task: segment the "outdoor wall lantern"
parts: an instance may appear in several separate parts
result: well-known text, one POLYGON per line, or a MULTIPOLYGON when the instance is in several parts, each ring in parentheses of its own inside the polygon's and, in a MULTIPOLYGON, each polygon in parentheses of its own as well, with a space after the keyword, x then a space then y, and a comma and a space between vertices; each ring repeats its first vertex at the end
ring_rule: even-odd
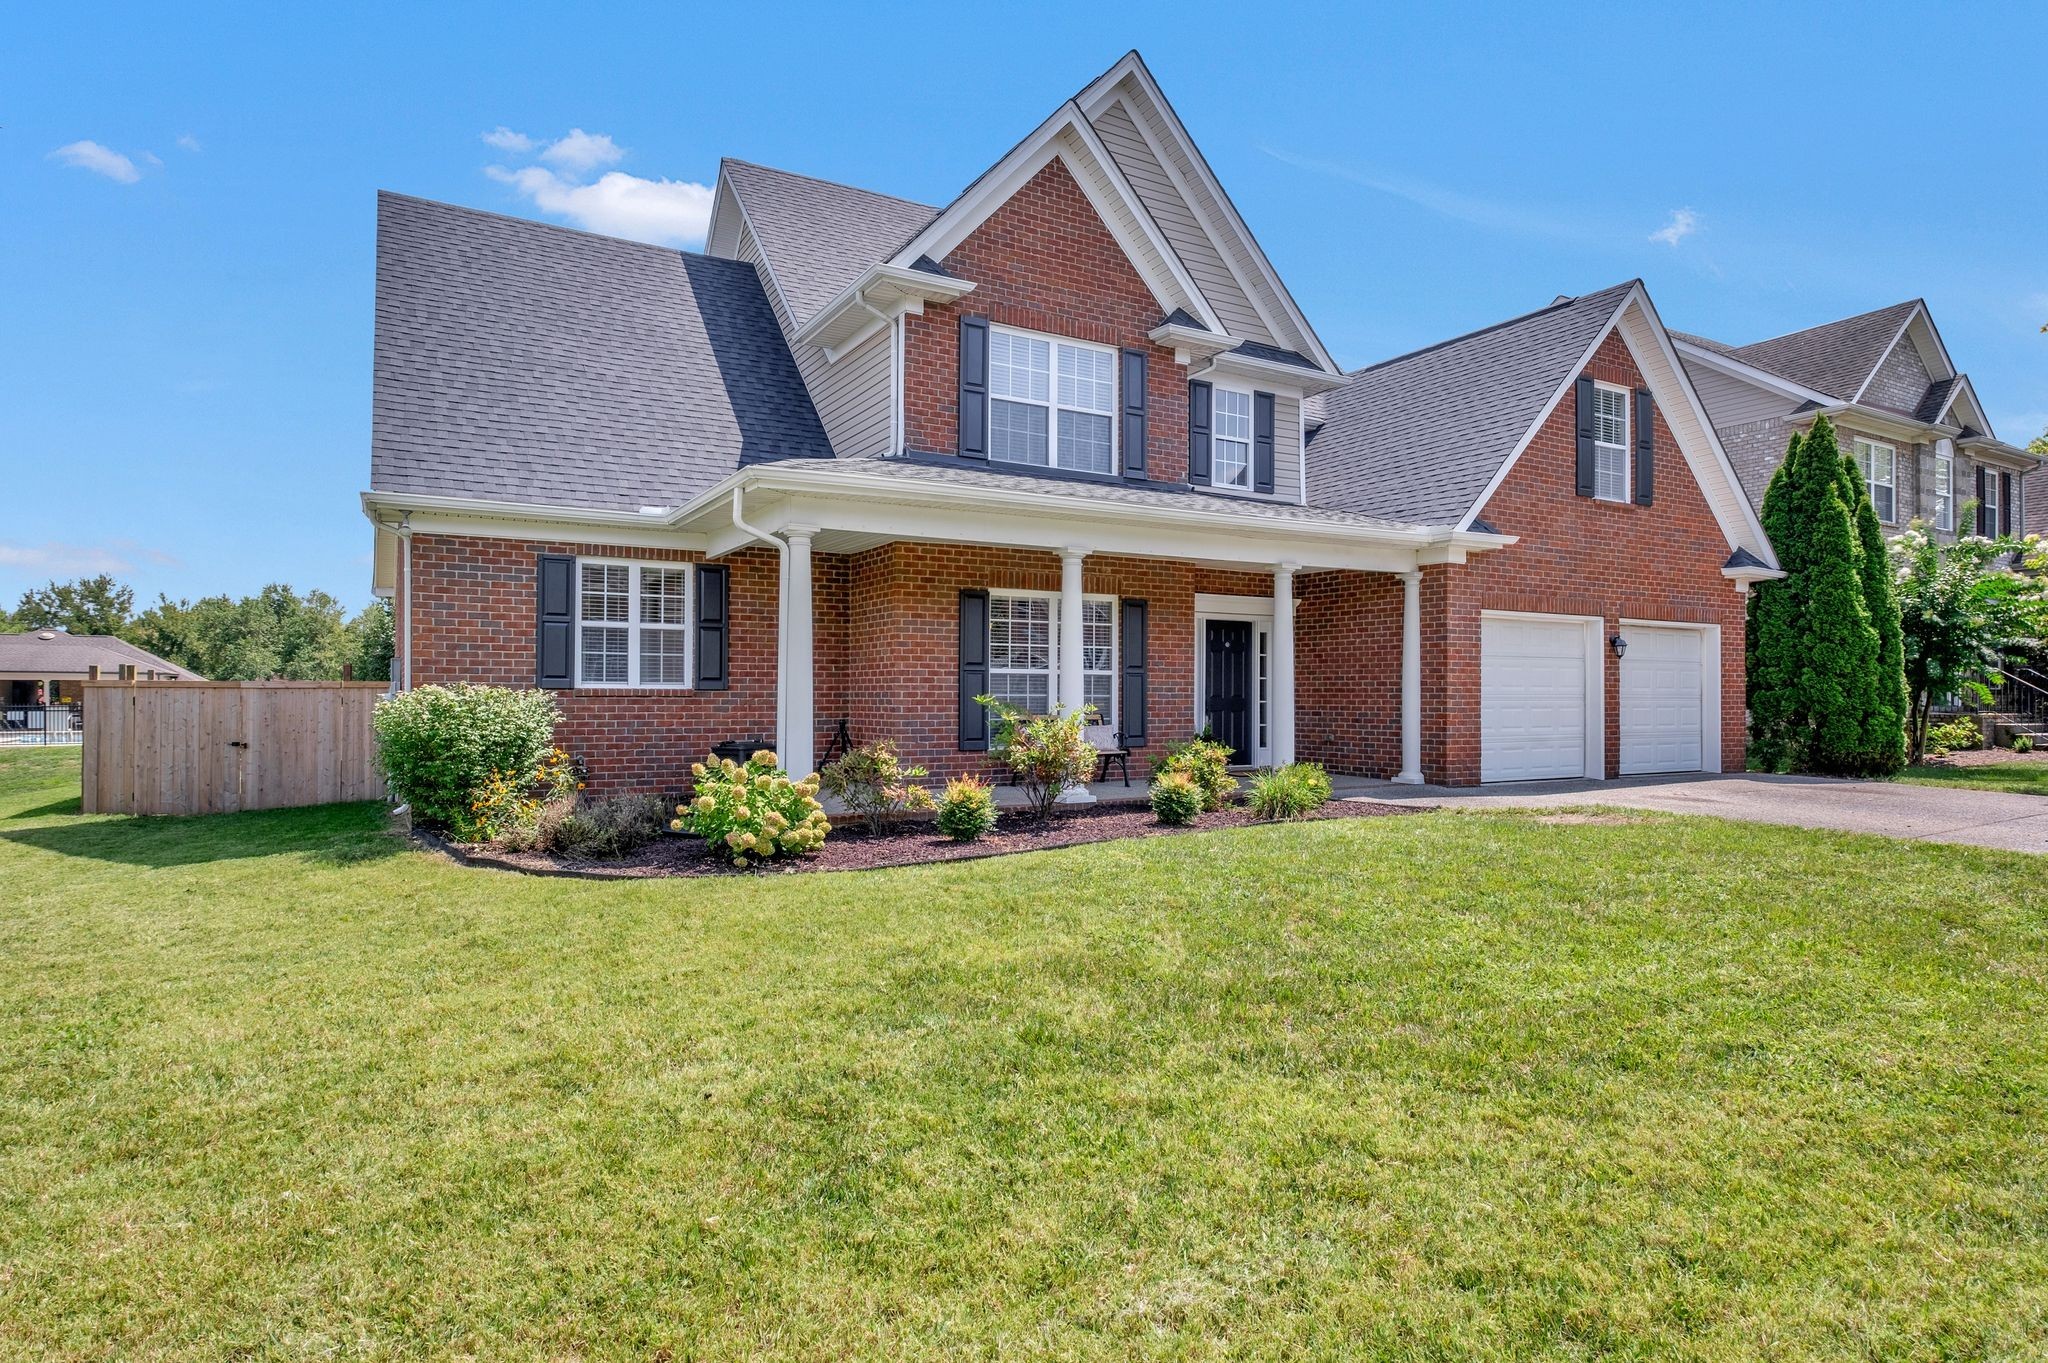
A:
POLYGON ((1628 644, 1626 639, 1619 634, 1610 637, 1609 644, 1618 660, 1624 657, 1628 644))

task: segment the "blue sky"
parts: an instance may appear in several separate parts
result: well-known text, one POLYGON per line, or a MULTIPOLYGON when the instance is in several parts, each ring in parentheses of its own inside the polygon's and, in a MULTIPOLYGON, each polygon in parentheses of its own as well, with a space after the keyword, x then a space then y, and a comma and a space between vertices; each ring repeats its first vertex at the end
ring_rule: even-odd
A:
POLYGON ((0 51, 0 604, 42 579, 110 568, 151 598, 251 591, 275 579, 367 600, 369 531, 356 506, 367 477, 374 191, 379 188, 689 244, 722 154, 942 203, 1090 77, 1138 46, 1333 353, 1351 367, 1640 274, 1670 325, 1740 343, 1921 295, 2005 438, 2025 443, 2048 418, 2048 123, 2036 101, 2048 6, 1578 6, 1564 19, 1521 4, 1356 8, 1074 6, 963 10, 957 6, 528 6, 12 7, 0 51))

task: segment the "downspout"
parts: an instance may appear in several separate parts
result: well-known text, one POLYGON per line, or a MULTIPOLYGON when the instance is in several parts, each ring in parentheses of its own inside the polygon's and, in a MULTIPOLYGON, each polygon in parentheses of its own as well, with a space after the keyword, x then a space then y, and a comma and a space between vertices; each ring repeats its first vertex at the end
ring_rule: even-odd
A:
POLYGON ((789 558, 787 542, 764 532, 743 518, 743 488, 735 486, 732 496, 731 518, 735 527, 760 542, 775 547, 778 556, 777 640, 776 719, 775 745, 779 757, 784 747, 783 721, 787 710, 785 702, 785 688, 788 671, 786 652, 788 634, 786 614, 787 610, 789 558))
POLYGON ((411 552, 413 533, 410 523, 411 512, 404 512, 395 524, 379 521, 378 525, 398 537, 402 543, 399 597, 403 604, 404 631, 398 641, 398 676, 392 678, 389 694, 412 689, 412 629, 414 606, 412 593, 411 552))

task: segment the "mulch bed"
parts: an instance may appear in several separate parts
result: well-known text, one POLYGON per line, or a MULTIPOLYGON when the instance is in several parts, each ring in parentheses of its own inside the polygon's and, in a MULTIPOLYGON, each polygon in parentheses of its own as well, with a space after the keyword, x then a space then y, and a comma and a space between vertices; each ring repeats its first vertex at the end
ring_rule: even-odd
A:
POLYGON ((1970 767, 2000 765, 2010 763, 2048 762, 2048 750, 2025 753, 2016 753, 2008 749, 1989 748, 1985 749, 1956 751, 1942 756, 1927 757, 1922 765, 1932 767, 1970 767))
MULTIPOLYGON (((1061 810, 1042 823, 1023 811, 1003 810, 995 832, 972 843, 959 843, 936 832, 930 821, 907 822, 876 837, 860 826, 836 826, 818 852, 743 870, 733 867, 729 857, 713 855, 701 839, 686 835, 666 836, 620 859, 591 861, 452 844, 427 832, 415 831, 416 840, 468 864, 538 874, 602 879, 779 874, 863 869, 976 859, 1121 839, 1164 836, 1246 826, 1260 822, 1248 811, 1237 807, 1203 815, 1187 828, 1161 825, 1147 806, 1102 805, 1061 810)), ((1416 814, 1423 811, 1404 805, 1335 800, 1307 818, 1316 820, 1416 814)))

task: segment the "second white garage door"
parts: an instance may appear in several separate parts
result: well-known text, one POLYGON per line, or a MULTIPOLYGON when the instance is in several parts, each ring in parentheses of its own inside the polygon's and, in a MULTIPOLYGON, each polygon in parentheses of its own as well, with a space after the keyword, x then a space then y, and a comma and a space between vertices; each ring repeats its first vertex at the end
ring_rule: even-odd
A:
POLYGON ((1481 780, 1488 782, 1580 777, 1587 774, 1588 625, 1576 620, 1484 615, 1481 620, 1481 780))
POLYGON ((1704 633, 1695 629, 1659 628, 1633 624, 1623 627, 1628 646, 1620 666, 1620 771, 1623 775, 1701 770, 1705 764, 1703 698, 1707 685, 1704 633))

